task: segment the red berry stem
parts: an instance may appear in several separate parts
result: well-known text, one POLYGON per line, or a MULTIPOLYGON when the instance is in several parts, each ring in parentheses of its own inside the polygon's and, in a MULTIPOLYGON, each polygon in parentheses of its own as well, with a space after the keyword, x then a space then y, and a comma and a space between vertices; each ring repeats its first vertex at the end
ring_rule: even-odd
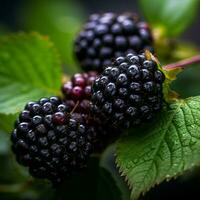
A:
POLYGON ((194 56, 190 58, 179 61, 175 63, 169 64, 163 67, 164 70, 168 71, 177 69, 181 69, 185 68, 189 65, 193 64, 200 63, 200 55, 195 55, 197 56, 194 56))

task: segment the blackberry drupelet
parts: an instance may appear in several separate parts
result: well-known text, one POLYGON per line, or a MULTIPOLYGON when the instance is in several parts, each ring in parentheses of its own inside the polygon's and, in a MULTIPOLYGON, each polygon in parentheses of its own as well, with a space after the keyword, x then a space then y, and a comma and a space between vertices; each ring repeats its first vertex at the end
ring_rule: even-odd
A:
POLYGON ((142 50, 146 49, 153 50, 153 42, 152 35, 147 23, 139 21, 137 16, 129 13, 125 14, 118 15, 113 13, 105 13, 103 14, 95 14, 91 15, 89 19, 85 25, 83 29, 79 34, 76 40, 74 49, 77 60, 79 61, 82 68, 86 71, 95 70, 99 72, 103 71, 104 67, 111 64, 111 59, 117 57, 126 55, 128 53, 138 53, 142 50))
POLYGON ((15 124, 15 128, 11 135, 12 145, 12 149, 15 154, 17 160, 20 164, 28 167, 30 174, 34 177, 48 179, 55 185, 61 182, 64 178, 69 176, 73 172, 83 167, 86 163, 92 149, 90 138, 87 133, 87 128, 84 123, 79 123, 76 118, 70 114, 66 107, 59 98, 55 97, 43 98, 36 102, 29 102, 19 116, 19 117, 15 124))
POLYGON ((84 73, 78 73, 73 76, 72 76, 71 80, 65 83, 62 87, 62 91, 64 95, 64 101, 63 101, 67 107, 67 109, 71 111, 75 108, 73 115, 77 119, 79 119, 80 123, 84 123, 87 124, 88 130, 88 135, 89 135, 94 147, 94 151, 100 151, 108 144, 116 138, 120 133, 121 132, 98 118, 98 116, 92 117, 90 111, 91 113, 91 97, 92 93, 91 89, 92 85, 98 76, 97 72, 91 71, 90 72, 84 73))
POLYGON ((92 105, 92 110, 95 115, 101 116, 102 120, 110 122, 110 124, 116 125, 124 127, 128 127, 136 125, 140 123, 151 119, 154 115, 154 114, 160 110, 162 106, 163 98, 162 85, 165 79, 165 77, 161 70, 158 68, 158 64, 152 58, 151 52, 147 52, 144 54, 128 54, 124 57, 118 57, 113 63, 113 64, 106 68, 103 72, 95 82, 93 86, 92 105))
POLYGON ((90 106, 91 92, 91 88, 93 83, 97 77, 97 72, 91 71, 87 73, 78 73, 72 76, 71 80, 65 83, 62 87, 62 92, 65 98, 64 97, 64 101, 67 106, 69 110, 71 110, 77 105, 75 112, 84 113, 89 113, 90 106))

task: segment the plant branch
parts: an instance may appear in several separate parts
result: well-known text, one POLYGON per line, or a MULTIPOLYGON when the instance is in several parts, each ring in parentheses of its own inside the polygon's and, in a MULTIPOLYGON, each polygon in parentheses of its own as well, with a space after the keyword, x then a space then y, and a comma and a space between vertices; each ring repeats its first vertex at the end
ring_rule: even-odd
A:
POLYGON ((163 67, 164 70, 168 71, 176 69, 182 69, 188 66, 189 65, 193 64, 200 63, 200 55, 199 55, 186 59, 180 61, 175 63, 169 64, 163 67))
POLYGON ((80 102, 78 101, 77 101, 74 107, 70 113, 70 115, 74 113, 74 112, 78 106, 80 102))

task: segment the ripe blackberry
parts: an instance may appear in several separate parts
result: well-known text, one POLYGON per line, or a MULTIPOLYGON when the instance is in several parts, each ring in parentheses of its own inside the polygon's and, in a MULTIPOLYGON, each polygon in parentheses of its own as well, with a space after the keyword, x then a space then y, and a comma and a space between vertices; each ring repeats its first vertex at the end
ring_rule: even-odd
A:
POLYGON ((49 179, 53 184, 57 184, 73 172, 82 167, 86 164, 86 161, 90 154, 92 149, 90 138, 87 133, 87 128, 84 123, 79 123, 75 117, 70 115, 66 107, 59 98, 55 97, 48 98, 43 98, 36 102, 29 102, 19 116, 19 117, 15 124, 15 128, 11 135, 12 145, 12 149, 15 154, 17 161, 21 164, 28 167, 31 175, 35 177, 49 179))
POLYGON ((157 63, 151 57, 150 53, 136 55, 134 54, 129 54, 124 57, 119 57, 115 60, 111 66, 107 67, 95 82, 93 86, 92 104, 92 111, 97 115, 103 117, 104 122, 106 120, 113 124, 126 127, 133 126, 139 124, 144 121, 151 119, 155 113, 161 109, 163 100, 162 85, 164 81, 165 77, 161 70, 158 67, 157 63))
POLYGON ((107 123, 105 123, 98 118, 98 116, 92 117, 90 111, 91 113, 91 97, 92 93, 91 89, 92 85, 98 76, 96 72, 91 71, 89 72, 80 74, 76 74, 72 77, 70 81, 66 82, 62 87, 62 91, 65 97, 63 102, 64 102, 67 107, 67 109, 71 111, 75 108, 75 109, 72 116, 77 117, 75 118, 80 120, 78 122, 87 124, 88 130, 88 136, 89 134, 92 141, 95 151, 101 151, 106 145, 117 137, 120 133, 120 131, 111 126, 107 123))
POLYGON ((75 54, 83 70, 87 71, 94 70, 102 72, 104 67, 111 64, 111 59, 117 57, 126 55, 128 53, 138 53, 142 50, 147 49, 151 50, 153 43, 152 35, 147 23, 139 21, 137 16, 130 14, 123 14, 119 15, 112 13, 105 13, 100 15, 96 14, 91 15, 89 19, 85 25, 83 29, 79 34, 75 42, 75 54))
POLYGON ((115 127, 114 127, 107 123, 100 120, 98 117, 92 118, 88 110, 88 113, 74 112, 71 116, 76 118, 78 122, 87 124, 88 129, 87 134, 88 132, 88 136, 92 142, 93 150, 93 152, 102 152, 108 144, 109 144, 116 140, 119 135, 120 135, 121 131, 115 127))

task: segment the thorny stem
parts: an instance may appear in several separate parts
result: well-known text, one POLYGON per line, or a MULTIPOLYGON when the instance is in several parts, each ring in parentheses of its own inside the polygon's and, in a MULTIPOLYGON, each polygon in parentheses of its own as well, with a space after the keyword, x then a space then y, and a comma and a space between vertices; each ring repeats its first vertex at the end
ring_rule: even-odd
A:
POLYGON ((186 59, 185 59, 175 63, 169 64, 163 67, 164 70, 168 71, 178 69, 182 69, 188 66, 189 65, 197 63, 200 63, 200 55, 197 55, 190 58, 186 59))

